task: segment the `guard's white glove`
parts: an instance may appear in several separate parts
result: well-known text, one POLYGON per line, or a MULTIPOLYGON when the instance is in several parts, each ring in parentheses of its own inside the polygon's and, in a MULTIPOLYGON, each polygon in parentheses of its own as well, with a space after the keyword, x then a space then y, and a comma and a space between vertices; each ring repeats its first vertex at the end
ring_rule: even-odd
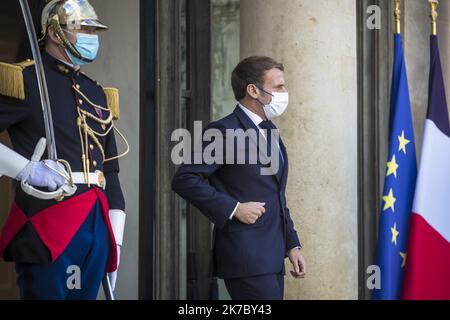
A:
MULTIPOLYGON (((54 191, 65 185, 69 183, 66 177, 69 175, 62 164, 52 160, 45 160, 37 162, 31 162, 30 164, 31 166, 30 173, 27 179, 27 183, 35 187, 47 187, 50 191, 54 191)), ((22 181, 24 174, 25 168, 15 179, 19 181, 22 181)))
POLYGON ((27 178, 27 183, 32 186, 37 187, 46 187, 53 191, 69 183, 67 179, 68 175, 63 165, 55 161, 50 160, 38 161, 32 161, 28 160, 13 150, 0 143, 0 176, 5 175, 13 179, 20 181, 23 179, 26 169, 29 169, 29 174, 27 178))
MULTIPOLYGON (((119 268, 120 261, 121 249, 123 242, 123 238, 125 225, 126 215, 122 210, 116 210, 114 209, 109 211, 109 216, 113 232, 117 247, 117 265, 119 268)), ((117 270, 111 273, 108 273, 108 277, 111 285, 111 288, 114 292, 117 279, 117 275, 118 271, 117 270)))

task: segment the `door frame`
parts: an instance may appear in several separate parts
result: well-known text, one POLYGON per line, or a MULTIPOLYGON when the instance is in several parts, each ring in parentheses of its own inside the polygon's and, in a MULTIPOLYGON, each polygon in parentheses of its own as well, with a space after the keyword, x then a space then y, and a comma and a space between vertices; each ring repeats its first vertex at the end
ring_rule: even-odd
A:
POLYGON ((144 300, 151 300, 155 298, 154 287, 155 279, 154 246, 155 197, 156 187, 155 179, 156 147, 156 100, 155 77, 155 0, 140 0, 140 41, 141 45, 140 54, 141 67, 140 76, 140 99, 141 103, 140 108, 140 159, 139 163, 140 169, 139 222, 139 286, 138 291, 139 299, 144 300))
POLYGON ((192 299, 208 299, 208 293, 210 268, 211 232, 211 223, 171 190, 171 182, 177 168, 170 161, 172 144, 170 140, 173 130, 181 128, 192 129, 194 120, 207 124, 211 118, 211 63, 204 63, 211 60, 210 18, 210 0, 186 0, 186 35, 181 34, 183 20, 181 0, 141 0, 142 21, 141 26, 141 59, 143 66, 141 70, 142 97, 141 114, 141 156, 140 235, 139 298, 144 299, 168 299, 177 300, 185 297, 192 299), (187 73, 188 88, 182 87, 182 73, 187 73), (182 56, 186 61, 182 65, 182 56))
MULTIPOLYGON (((378 217, 381 210, 381 197, 385 173, 385 165, 388 154, 388 131, 390 103, 390 93, 393 47, 394 22, 393 17, 394 9, 392 0, 357 0, 357 4, 358 56, 358 189, 358 291, 359 299, 366 300, 371 299, 371 293, 366 286, 368 267, 376 263, 375 258, 377 241, 378 217), (369 30, 366 25, 368 17, 367 8, 372 5, 377 5, 381 10, 381 30, 369 30)), ((404 2, 402 2, 402 12, 404 12, 404 2)))

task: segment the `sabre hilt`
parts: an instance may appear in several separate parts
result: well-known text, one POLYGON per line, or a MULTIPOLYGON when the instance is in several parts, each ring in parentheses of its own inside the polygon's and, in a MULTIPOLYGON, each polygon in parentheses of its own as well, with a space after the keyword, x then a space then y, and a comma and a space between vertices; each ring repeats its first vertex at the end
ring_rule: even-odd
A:
POLYGON ((68 176, 65 178, 68 180, 68 184, 62 186, 54 192, 45 192, 37 189, 28 183, 28 179, 30 175, 32 168, 35 163, 40 161, 46 149, 46 138, 41 138, 37 144, 30 162, 24 170, 23 177, 21 181, 21 187, 24 192, 29 195, 42 200, 53 200, 62 201, 65 197, 69 197, 75 194, 77 190, 77 186, 73 184, 72 173, 70 166, 68 162, 63 160, 57 160, 57 162, 65 166, 68 176))

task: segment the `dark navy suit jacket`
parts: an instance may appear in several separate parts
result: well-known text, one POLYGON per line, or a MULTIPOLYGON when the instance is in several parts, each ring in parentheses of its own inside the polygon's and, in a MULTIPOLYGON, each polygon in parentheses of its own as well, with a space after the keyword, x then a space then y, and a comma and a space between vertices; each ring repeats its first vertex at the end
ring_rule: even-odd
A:
MULTIPOLYGON (((284 260, 288 251, 293 248, 301 246, 287 207, 285 194, 288 174, 288 159, 285 146, 280 142, 284 160, 284 170, 281 176, 273 175, 261 175, 261 168, 266 167, 259 160, 257 164, 212 164, 185 164, 180 167, 173 180, 172 186, 173 190, 196 207, 215 224, 214 249, 215 267, 216 275, 224 279, 232 279, 284 272, 284 260), (242 223, 235 218, 229 219, 238 202, 242 203, 251 202, 265 202, 266 213, 253 225, 247 225, 242 223)), ((232 114, 221 120, 211 123, 206 129, 218 129, 226 136, 226 129, 259 130, 239 105, 232 114)), ((202 147, 207 148, 209 143, 204 143, 202 147)), ((246 154, 250 149, 246 148, 246 154)))

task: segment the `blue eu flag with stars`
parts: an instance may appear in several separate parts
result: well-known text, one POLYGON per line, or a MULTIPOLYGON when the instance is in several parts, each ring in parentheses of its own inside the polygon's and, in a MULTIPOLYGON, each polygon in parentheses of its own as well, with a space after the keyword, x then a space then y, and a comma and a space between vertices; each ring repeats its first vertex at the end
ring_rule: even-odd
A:
POLYGON ((402 39, 401 34, 396 34, 394 39, 395 43, 394 62, 390 107, 390 131, 389 152, 386 170, 385 182, 379 221, 376 262, 380 269, 381 287, 374 290, 371 297, 375 300, 397 300, 401 298, 402 280, 407 258, 407 248, 409 229, 409 225, 414 196, 417 171, 414 134, 411 109, 402 39))

